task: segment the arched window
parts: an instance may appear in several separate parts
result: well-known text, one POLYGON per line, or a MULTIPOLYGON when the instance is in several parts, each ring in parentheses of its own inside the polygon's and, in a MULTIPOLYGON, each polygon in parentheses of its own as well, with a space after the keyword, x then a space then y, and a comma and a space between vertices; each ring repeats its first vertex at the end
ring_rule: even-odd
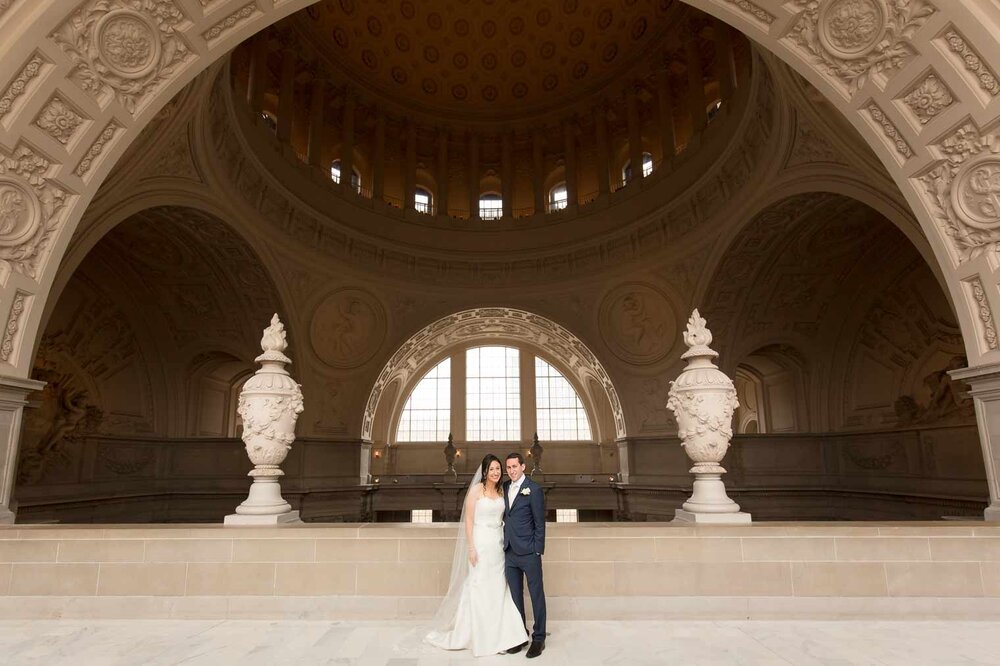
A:
MULTIPOLYGON (((644 178, 649 176, 653 170, 653 159, 650 153, 644 152, 642 155, 642 174, 644 178)), ((622 169, 622 179, 623 183, 628 184, 632 179, 632 173, 631 160, 628 160, 622 169)))
POLYGON ((556 368, 540 358, 535 357, 535 361, 537 432, 540 439, 547 441, 560 441, 591 440, 592 436, 587 414, 580 399, 572 385, 556 368))
POLYGON ((433 198, 430 192, 424 188, 419 187, 415 189, 414 198, 414 207, 416 211, 426 214, 433 214, 433 198))
POLYGON ((535 354, 533 350, 517 346, 490 345, 486 346, 459 347, 418 380, 399 413, 395 442, 446 442, 449 434, 454 434, 456 442, 519 442, 530 446, 531 434, 537 433, 540 441, 594 441, 591 417, 576 388, 556 366, 535 354))
MULTIPOLYGON (((330 174, 333 181, 338 184, 341 182, 341 161, 338 159, 331 164, 330 174)), ((355 167, 352 171, 351 185, 357 193, 361 193, 361 179, 359 171, 355 167)))
POLYGON ((565 181, 555 185, 549 192, 548 211, 551 212, 562 210, 566 208, 568 203, 568 194, 565 181))
POLYGON ((446 441, 450 430, 451 400, 451 359, 447 358, 438 364, 423 377, 410 394, 401 412, 396 437, 398 442, 427 442, 446 441))
POLYGON ((498 194, 494 192, 488 192, 481 195, 479 201, 479 215, 482 220, 490 220, 499 219, 503 214, 503 204, 502 197, 498 194))

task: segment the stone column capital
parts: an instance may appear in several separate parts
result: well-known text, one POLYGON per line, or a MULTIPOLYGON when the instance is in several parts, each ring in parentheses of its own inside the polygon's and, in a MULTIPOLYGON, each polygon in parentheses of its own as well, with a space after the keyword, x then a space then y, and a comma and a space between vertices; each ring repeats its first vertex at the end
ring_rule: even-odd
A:
POLYGON ((43 389, 47 382, 31 379, 0 375, 0 404, 5 403, 15 403, 21 405, 26 404, 26 398, 29 393, 43 389))

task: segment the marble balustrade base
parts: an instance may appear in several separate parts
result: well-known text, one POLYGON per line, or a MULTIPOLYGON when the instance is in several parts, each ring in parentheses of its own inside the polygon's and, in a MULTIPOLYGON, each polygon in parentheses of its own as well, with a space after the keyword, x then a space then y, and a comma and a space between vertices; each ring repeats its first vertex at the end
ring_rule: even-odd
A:
MULTIPOLYGON (((551 616, 575 620, 697 619, 1000 619, 1000 526, 979 521, 928 523, 757 523, 745 526, 632 523, 549 524, 546 542, 545 581, 551 616)), ((0 618, 415 620, 429 617, 446 589, 457 526, 438 524, 298 524, 268 527, 229 527, 198 525, 67 526, 0 526, 0 618)))

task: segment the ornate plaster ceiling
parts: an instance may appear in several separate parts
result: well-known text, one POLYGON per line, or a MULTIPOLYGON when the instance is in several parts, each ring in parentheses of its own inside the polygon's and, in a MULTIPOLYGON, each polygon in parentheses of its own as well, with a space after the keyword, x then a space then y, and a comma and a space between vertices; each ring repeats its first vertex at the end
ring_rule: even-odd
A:
POLYGON ((244 355, 253 355, 259 336, 257 332, 281 306, 274 286, 256 255, 246 242, 219 220, 194 209, 175 207, 158 207, 138 213, 109 233, 95 248, 89 260, 101 264, 126 266, 139 283, 121 286, 132 291, 135 302, 155 308, 166 321, 176 345, 183 347, 199 339, 203 342, 227 341, 223 348, 232 349, 233 345, 246 350, 244 355))
POLYGON ((423 4, 408 0, 324 0, 291 18, 298 29, 328 60, 350 73, 359 83, 393 99, 444 112, 477 113, 494 117, 539 111, 570 102, 603 88, 620 76, 654 46, 662 46, 660 37, 683 14, 692 11, 675 0, 452 0, 423 4))

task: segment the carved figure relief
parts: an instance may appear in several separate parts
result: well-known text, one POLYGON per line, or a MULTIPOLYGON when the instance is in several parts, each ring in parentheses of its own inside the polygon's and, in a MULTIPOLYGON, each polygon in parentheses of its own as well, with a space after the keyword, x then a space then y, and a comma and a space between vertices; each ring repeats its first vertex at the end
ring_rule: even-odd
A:
POLYGON ((954 356, 945 367, 927 374, 922 381, 924 387, 931 395, 925 404, 920 403, 911 395, 901 396, 894 405, 896 414, 901 425, 934 422, 946 420, 970 420, 974 415, 972 401, 958 383, 954 382, 948 372, 968 366, 965 356, 954 356))
POLYGON ((314 351, 321 360, 331 366, 345 368, 358 367, 368 361, 380 347, 386 334, 386 320, 384 310, 375 297, 361 290, 350 288, 336 291, 328 295, 314 311, 310 327, 310 335, 314 351))
POLYGON ((34 377, 48 383, 41 392, 37 408, 25 410, 25 429, 18 471, 18 483, 39 483, 53 465, 66 464, 72 457, 70 446, 88 433, 95 431, 102 421, 103 413, 93 404, 91 395, 70 374, 61 374, 53 369, 42 368, 35 371, 34 377))
POLYGON ((649 285, 633 283, 619 286, 606 296, 600 309, 600 328, 605 342, 617 356, 630 363, 642 365, 655 362, 667 354, 676 339, 676 318, 668 300, 658 291, 649 285))

